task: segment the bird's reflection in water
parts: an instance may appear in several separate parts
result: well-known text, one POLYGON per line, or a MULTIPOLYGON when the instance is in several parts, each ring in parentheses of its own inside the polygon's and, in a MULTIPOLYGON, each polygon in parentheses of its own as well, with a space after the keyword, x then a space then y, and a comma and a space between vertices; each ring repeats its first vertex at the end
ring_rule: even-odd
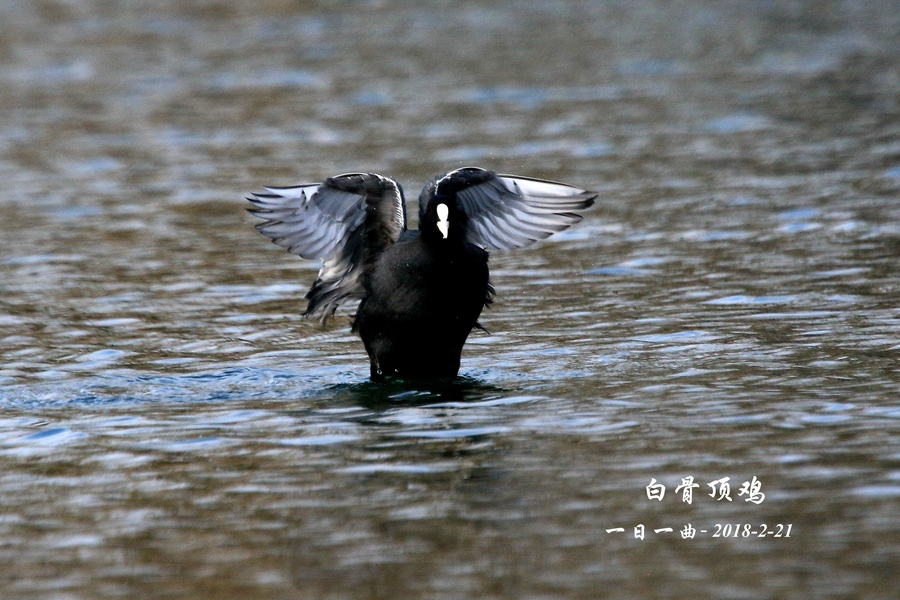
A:
POLYGON ((494 385, 485 383, 471 377, 462 376, 453 378, 435 379, 406 379, 389 377, 379 382, 367 381, 362 383, 340 384, 330 388, 335 402, 341 405, 356 405, 377 411, 399 407, 422 406, 450 403, 473 403, 501 397, 511 392, 494 385))

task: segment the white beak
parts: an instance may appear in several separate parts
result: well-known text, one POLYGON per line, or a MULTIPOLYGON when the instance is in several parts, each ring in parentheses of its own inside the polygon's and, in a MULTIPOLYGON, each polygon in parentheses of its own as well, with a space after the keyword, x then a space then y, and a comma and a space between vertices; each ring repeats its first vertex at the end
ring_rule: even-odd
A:
POLYGON ((438 218, 437 227, 442 234, 444 239, 448 239, 449 229, 449 223, 448 219, 449 213, 449 207, 442 203, 437 206, 436 210, 438 218))

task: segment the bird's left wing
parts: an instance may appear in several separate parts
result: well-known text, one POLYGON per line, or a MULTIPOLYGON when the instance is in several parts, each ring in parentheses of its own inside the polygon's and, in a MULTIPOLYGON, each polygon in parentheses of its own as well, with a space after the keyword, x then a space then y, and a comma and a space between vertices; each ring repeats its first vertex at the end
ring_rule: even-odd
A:
POLYGON ((426 195, 455 194, 457 204, 467 215, 466 238, 472 243, 486 248, 501 249, 519 248, 545 238, 582 220, 581 216, 572 211, 583 210, 593 205, 596 193, 563 183, 513 175, 499 175, 491 171, 475 167, 465 167, 438 177, 426 187, 426 195))

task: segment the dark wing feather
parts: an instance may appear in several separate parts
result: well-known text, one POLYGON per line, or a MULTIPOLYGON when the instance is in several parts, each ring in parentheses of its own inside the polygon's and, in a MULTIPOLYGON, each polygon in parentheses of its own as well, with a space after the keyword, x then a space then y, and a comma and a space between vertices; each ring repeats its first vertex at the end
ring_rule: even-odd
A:
POLYGON ((278 245, 303 258, 325 260, 317 279, 305 297, 309 302, 305 316, 322 309, 322 322, 332 315, 342 301, 350 297, 360 298, 363 291, 361 275, 365 265, 386 248, 395 243, 406 228, 406 218, 402 188, 392 179, 369 173, 352 173, 330 178, 320 184, 307 184, 283 188, 266 188, 266 193, 254 194, 247 198, 255 206, 249 212, 265 220, 256 228, 278 245))
MULTIPOLYGON (((561 231, 580 221, 583 217, 570 211, 582 210, 592 206, 598 194, 563 183, 510 175, 499 175, 480 169, 468 168, 449 173, 445 178, 465 172, 468 179, 476 183, 466 186, 456 186, 457 205, 464 210, 468 219, 467 240, 482 247, 498 249, 512 249, 522 247, 561 231)), ((445 186, 438 180, 436 188, 440 190, 445 186)))

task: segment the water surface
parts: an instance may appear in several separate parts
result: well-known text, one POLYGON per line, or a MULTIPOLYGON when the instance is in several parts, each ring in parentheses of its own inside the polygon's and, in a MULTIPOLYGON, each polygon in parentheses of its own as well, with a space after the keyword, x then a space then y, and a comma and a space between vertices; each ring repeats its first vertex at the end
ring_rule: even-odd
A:
POLYGON ((6 187, 0 205, 0 595, 5 598, 222 597, 263 598, 704 598, 897 597, 900 544, 900 53, 898 7, 880 2, 464 2, 319 2, 93 3, 12 3, 0 10, 0 170, 6 187), (349 332, 350 309, 325 327, 299 317, 318 266, 285 253, 254 231, 241 199, 246 192, 360 169, 397 176, 412 198, 431 175, 468 163, 597 189, 601 199, 579 226, 528 249, 491 256, 497 298, 465 349, 460 380, 430 384, 370 384, 363 345, 349 332), (766 498, 756 505, 739 488, 756 477, 766 498), (732 500, 710 497, 710 484, 727 476, 732 500), (676 489, 689 476, 696 485, 690 505, 676 489), (662 501, 647 498, 652 479, 667 486, 662 501))

